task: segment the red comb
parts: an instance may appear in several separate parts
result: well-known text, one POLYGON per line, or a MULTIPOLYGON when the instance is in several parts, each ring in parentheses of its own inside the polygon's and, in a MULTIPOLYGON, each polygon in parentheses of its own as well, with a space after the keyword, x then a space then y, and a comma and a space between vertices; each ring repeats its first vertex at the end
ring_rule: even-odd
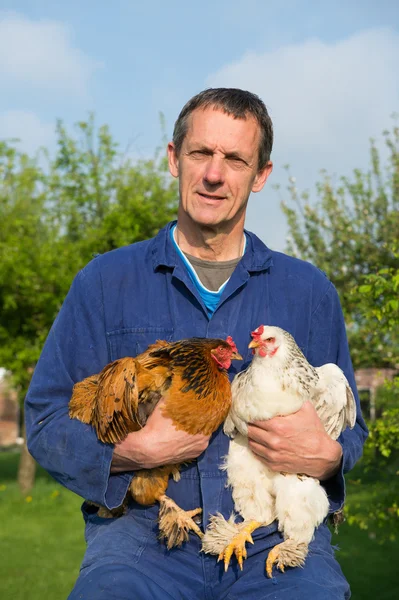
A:
POLYGON ((233 350, 233 351, 237 351, 237 349, 236 345, 231 336, 229 336, 226 338, 226 342, 230 345, 233 350))
POLYGON ((251 333, 252 339, 253 337, 255 339, 260 338, 264 331, 264 327, 265 326, 261 325, 251 333))

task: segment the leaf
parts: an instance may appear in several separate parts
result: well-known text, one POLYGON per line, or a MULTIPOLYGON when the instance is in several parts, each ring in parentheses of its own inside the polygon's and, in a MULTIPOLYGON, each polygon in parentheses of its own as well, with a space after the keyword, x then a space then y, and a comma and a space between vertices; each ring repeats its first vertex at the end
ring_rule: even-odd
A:
POLYGON ((372 286, 368 284, 367 285, 363 285, 359 286, 358 291, 362 294, 367 294, 371 292, 372 288, 372 286))

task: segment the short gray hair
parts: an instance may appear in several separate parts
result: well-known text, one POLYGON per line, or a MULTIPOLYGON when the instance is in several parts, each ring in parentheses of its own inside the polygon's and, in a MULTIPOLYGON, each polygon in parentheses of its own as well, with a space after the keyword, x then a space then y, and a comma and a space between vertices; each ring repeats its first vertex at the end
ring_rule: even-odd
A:
POLYGON ((258 171, 262 170, 270 159, 273 142, 273 127, 271 119, 264 103, 257 95, 250 92, 235 88, 209 88, 196 95, 187 102, 181 111, 175 123, 173 134, 173 141, 177 155, 179 155, 188 127, 188 118, 193 111, 199 108, 204 109, 210 107, 218 108, 227 114, 232 116, 236 119, 246 119, 248 115, 253 116, 259 124, 261 135, 258 160, 258 171))

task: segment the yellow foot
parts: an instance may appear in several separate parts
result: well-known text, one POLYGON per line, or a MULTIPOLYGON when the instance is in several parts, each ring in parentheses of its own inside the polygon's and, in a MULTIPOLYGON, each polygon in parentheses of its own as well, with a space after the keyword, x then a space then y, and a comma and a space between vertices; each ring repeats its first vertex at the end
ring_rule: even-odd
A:
POLYGON ((233 554, 236 556, 240 570, 243 570, 243 560, 247 558, 247 553, 245 545, 247 541, 252 544, 254 543, 251 534, 254 530, 261 526, 261 523, 256 521, 251 521, 243 527, 243 529, 233 537, 231 541, 218 556, 218 562, 223 559, 224 563, 224 570, 227 571, 230 563, 230 560, 233 554))
POLYGON ((202 539, 204 534, 200 529, 194 518, 202 513, 202 508, 197 508, 189 511, 185 511, 178 506, 173 500, 165 495, 160 502, 159 522, 160 538, 165 538, 167 542, 167 548, 170 549, 176 546, 180 546, 189 539, 189 531, 193 531, 202 539))
POLYGON ((308 550, 308 545, 304 543, 299 543, 289 538, 277 545, 270 550, 266 563, 266 568, 267 576, 271 579, 273 567, 275 564, 281 572, 284 572, 286 566, 295 567, 303 566, 308 550))
POLYGON ((284 572, 284 565, 281 561, 280 563, 279 549, 279 545, 277 545, 270 551, 266 562, 266 571, 269 578, 272 578, 272 573, 273 565, 277 563, 277 568, 282 572, 284 572))

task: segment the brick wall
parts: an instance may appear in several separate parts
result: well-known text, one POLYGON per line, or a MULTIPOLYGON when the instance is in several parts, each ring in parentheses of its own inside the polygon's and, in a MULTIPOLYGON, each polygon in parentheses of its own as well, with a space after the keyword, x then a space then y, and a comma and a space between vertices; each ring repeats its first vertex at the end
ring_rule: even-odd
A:
POLYGON ((0 379, 0 446, 8 446, 16 443, 19 432, 19 409, 16 392, 10 388, 5 379, 0 379))

